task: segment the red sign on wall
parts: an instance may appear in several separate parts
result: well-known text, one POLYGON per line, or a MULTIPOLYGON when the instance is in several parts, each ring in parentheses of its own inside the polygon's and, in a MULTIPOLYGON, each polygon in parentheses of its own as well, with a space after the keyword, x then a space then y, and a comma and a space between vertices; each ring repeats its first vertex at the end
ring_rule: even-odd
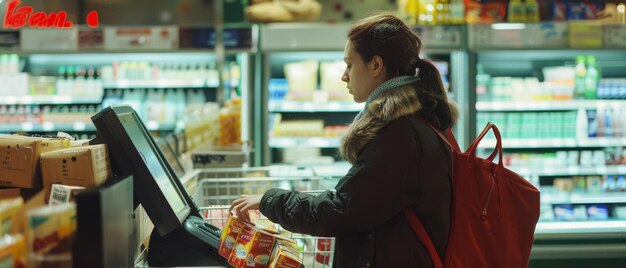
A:
MULTIPOLYGON (((20 6, 21 2, 20 0, 11 0, 6 5, 6 10, 3 25, 3 29, 18 29, 28 24, 29 28, 59 28, 64 29, 73 27, 73 23, 67 19, 67 11, 50 12, 49 15, 42 11, 35 11, 33 7, 28 5, 20 6)), ((98 13, 95 11, 90 11, 87 16, 87 25, 91 28, 95 28, 99 26, 98 13)))

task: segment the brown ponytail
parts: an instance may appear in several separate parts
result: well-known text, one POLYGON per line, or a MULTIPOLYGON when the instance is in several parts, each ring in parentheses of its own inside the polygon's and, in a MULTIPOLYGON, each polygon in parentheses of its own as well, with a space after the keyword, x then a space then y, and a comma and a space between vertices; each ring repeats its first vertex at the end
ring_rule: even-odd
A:
POLYGON ((364 62, 368 62, 376 55, 380 56, 384 62, 388 79, 405 75, 415 75, 415 69, 419 67, 419 74, 420 80, 414 84, 423 107, 419 114, 442 130, 453 126, 458 116, 458 110, 455 104, 448 100, 439 72, 431 62, 421 59, 419 55, 422 45, 420 38, 400 19, 390 14, 382 14, 363 19, 351 28, 348 34, 348 38, 351 44, 362 58, 364 62))

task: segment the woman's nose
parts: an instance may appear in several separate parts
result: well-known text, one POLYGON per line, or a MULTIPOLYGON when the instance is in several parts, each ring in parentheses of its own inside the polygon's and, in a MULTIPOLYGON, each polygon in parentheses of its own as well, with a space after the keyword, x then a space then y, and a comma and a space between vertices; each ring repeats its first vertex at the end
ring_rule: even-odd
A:
POLYGON ((348 76, 346 72, 344 72, 341 78, 342 81, 344 82, 348 82, 348 76))

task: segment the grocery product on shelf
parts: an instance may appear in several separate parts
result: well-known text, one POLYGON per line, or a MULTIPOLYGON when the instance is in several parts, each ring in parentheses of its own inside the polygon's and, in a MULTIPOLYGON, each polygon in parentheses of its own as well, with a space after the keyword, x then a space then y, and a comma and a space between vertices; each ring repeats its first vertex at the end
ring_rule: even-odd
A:
POLYGON ((226 145, 238 144, 242 142, 241 137, 241 99, 233 99, 220 109, 219 118, 219 134, 217 140, 217 145, 223 146, 226 145))

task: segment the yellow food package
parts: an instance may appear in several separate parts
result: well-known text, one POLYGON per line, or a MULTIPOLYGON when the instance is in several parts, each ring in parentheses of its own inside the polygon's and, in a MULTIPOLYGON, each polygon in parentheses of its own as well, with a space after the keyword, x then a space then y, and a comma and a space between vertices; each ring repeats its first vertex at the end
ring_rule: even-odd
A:
POLYGON ((18 234, 13 236, 5 236, 0 239, 0 267, 11 267, 15 268, 22 267, 26 267, 26 255, 24 239, 21 235, 18 234))
POLYGON ((238 268, 250 267, 259 268, 263 268, 267 267, 275 240, 274 235, 265 231, 256 228, 246 223, 243 229, 239 236, 228 261, 232 265, 238 268))
POLYGON ((27 212, 28 216, 28 240, 27 247, 29 267, 70 267, 72 262, 71 255, 71 238, 75 230, 76 224, 76 209, 75 204, 71 203, 58 205, 41 207, 27 212))
POLYGON ((17 222, 16 218, 18 214, 22 209, 24 203, 22 197, 15 197, 17 198, 7 199, 0 201, 0 236, 8 235, 16 233, 18 230, 17 222))
POLYGON ((300 254, 294 251, 290 248, 281 246, 277 243, 272 252, 272 256, 270 260, 270 264, 266 267, 271 268, 300 268, 305 266, 302 263, 302 259, 300 259, 300 254))
POLYGON ((244 223, 231 214, 228 218, 224 228, 222 232, 219 249, 218 251, 221 256, 227 259, 230 257, 231 253, 239 235, 244 227, 244 223))

